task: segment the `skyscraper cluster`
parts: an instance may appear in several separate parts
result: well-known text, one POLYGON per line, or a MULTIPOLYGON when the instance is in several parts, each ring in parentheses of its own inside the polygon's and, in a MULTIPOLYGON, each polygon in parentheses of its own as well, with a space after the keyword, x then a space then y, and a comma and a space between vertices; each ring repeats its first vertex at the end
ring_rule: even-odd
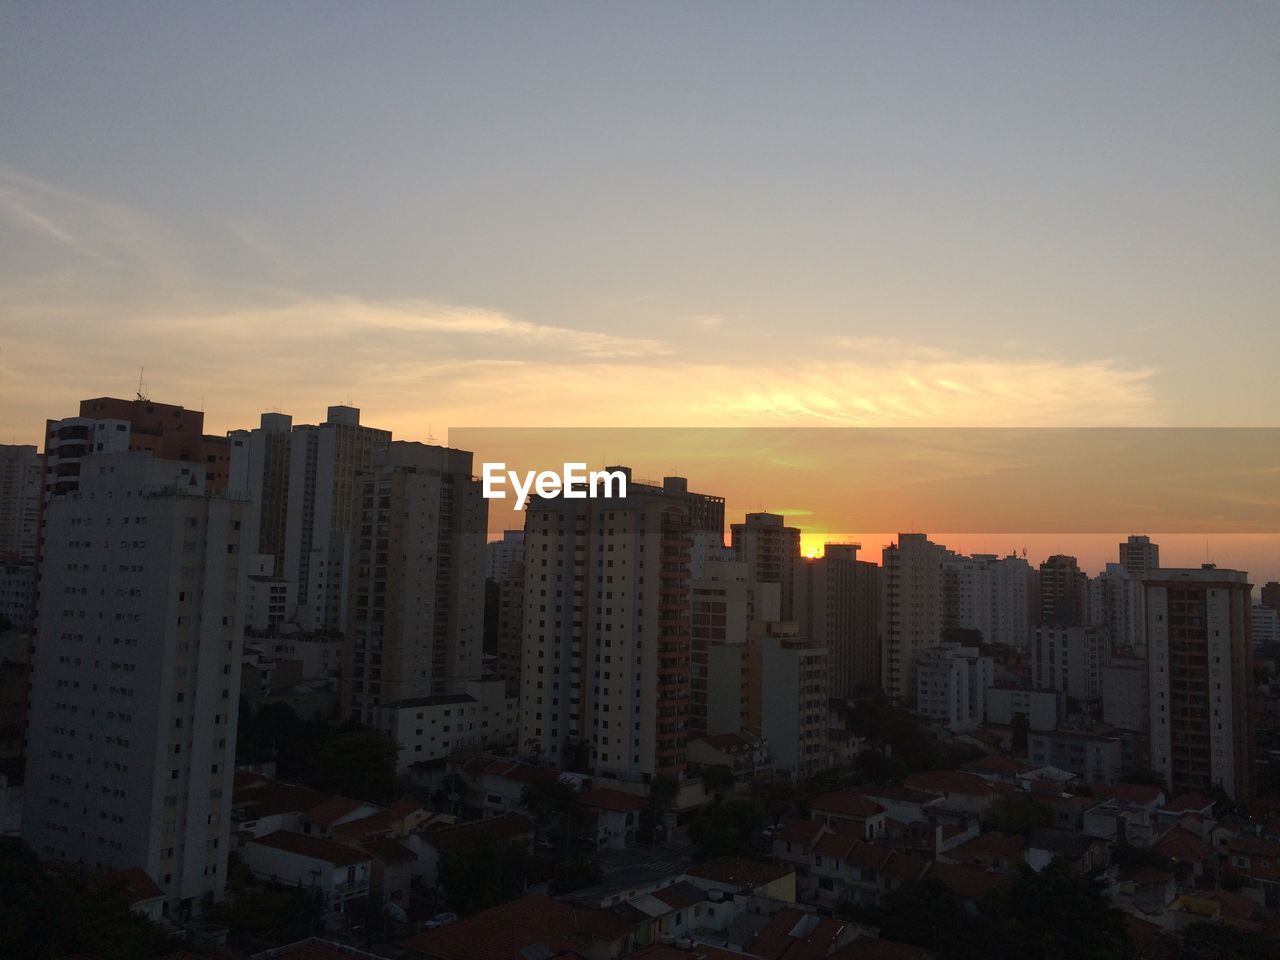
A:
MULTIPOLYGON (((698 758, 746 749, 752 762, 798 780, 849 760, 847 738, 832 731, 832 706, 880 694, 954 733, 1024 721, 1044 762, 1080 766, 1076 775, 1110 777, 1118 770, 1153 770, 1173 791, 1222 790, 1246 798, 1252 788, 1250 636, 1255 612, 1243 572, 1160 568, 1158 546, 1140 535, 1120 544, 1118 560, 1090 578, 1072 556, 1052 555, 1036 568, 1022 555, 960 554, 920 533, 903 533, 871 563, 854 543, 829 543, 820 557, 801 556, 801 531, 776 513, 752 512, 726 530, 724 497, 692 491, 684 478, 628 479, 625 497, 533 497, 521 528, 488 543, 488 510, 471 452, 392 438, 348 406, 330 407, 323 423, 298 425, 285 413, 263 413, 259 427, 206 436, 201 413, 143 398, 85 400, 76 416, 47 421, 43 455, 30 446, 0 450, 0 603, 9 629, 0 692, 0 741, 7 756, 26 753, 23 835, 40 857, 106 868, 142 867, 177 913, 195 913, 224 894, 239 702, 276 695, 319 719, 352 720, 395 737, 400 774, 465 749, 491 748, 528 761, 640 786, 695 775, 698 758)), ((1278 606, 1269 584, 1259 610, 1278 606)))

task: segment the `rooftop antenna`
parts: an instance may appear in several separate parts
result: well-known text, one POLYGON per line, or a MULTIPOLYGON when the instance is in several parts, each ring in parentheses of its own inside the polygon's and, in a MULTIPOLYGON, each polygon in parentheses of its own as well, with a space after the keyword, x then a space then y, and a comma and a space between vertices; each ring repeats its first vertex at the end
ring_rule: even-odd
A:
POLYGON ((143 365, 140 370, 137 392, 136 396, 138 401, 146 401, 148 398, 145 392, 145 385, 143 379, 145 368, 143 365))
POLYGON ((433 426, 429 421, 428 432, 426 442, 431 445, 436 445, 436 438, 433 434, 433 426))

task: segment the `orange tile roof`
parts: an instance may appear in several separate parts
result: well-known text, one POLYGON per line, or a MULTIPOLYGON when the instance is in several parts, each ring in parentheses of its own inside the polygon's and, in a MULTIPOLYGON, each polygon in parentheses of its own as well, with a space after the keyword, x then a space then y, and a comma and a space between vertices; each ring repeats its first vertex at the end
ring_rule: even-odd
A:
POLYGON ((1182 828, 1174 828, 1159 839, 1154 845, 1155 851, 1165 857, 1188 862, 1201 862, 1211 859, 1215 854, 1214 846, 1182 828))
POLYGON ((692 868, 688 872, 689 876, 738 887, 740 889, 756 889, 794 873, 792 867, 774 864, 763 863, 742 858, 729 857, 711 861, 692 868))
POLYGON ((944 856, 961 863, 978 859, 1002 859, 1017 863, 1023 859, 1025 848, 1025 839, 1018 835, 1007 835, 997 831, 973 838, 945 852, 944 856))
POLYGON ((361 841, 360 847, 371 855, 375 859, 385 864, 393 864, 413 862, 417 860, 416 854, 406 846, 396 840, 389 838, 374 838, 361 841))
POLYGON ((586 951, 585 939, 610 942, 620 940, 636 929, 636 924, 622 920, 603 910, 579 907, 541 895, 528 895, 519 899, 478 913, 457 922, 415 935, 401 942, 402 946, 417 954, 444 960, 525 960, 527 948, 540 944, 553 951, 586 951))
POLYGON ((138 867, 110 871, 101 875, 100 879, 103 884, 110 886, 118 884, 122 886, 127 903, 131 905, 163 897, 163 892, 145 871, 138 867))
POLYGON ((578 805, 592 809, 623 813, 637 811, 646 807, 649 802, 646 798, 621 791, 605 788, 596 788, 578 795, 574 800, 578 805))
POLYGON ((425 818, 426 814, 421 805, 411 799, 405 799, 367 816, 336 825, 332 829, 333 835, 348 838, 357 838, 366 837, 389 830, 398 822, 412 817, 416 812, 421 812, 425 818))
POLYGON ((330 825, 354 812, 366 803, 362 801, 338 795, 333 795, 310 808, 303 811, 304 819, 324 825, 330 825))
POLYGON ((841 816, 860 818, 868 818, 884 811, 882 806, 864 795, 847 791, 835 791, 821 795, 810 803, 810 809, 814 811, 841 816))
POLYGON ((427 844, 441 851, 455 846, 479 835, 491 835, 500 840, 512 840, 535 833, 534 823, 527 817, 517 814, 504 814, 493 818, 454 824, 433 823, 420 830, 419 834, 427 844))
POLYGON ((370 855, 350 847, 325 839, 288 831, 281 830, 247 842, 274 848, 318 860, 329 862, 336 866, 347 866, 369 861, 370 855))
POLYGON ((976 796, 988 796, 998 789, 989 781, 970 773, 959 771, 938 770, 914 774, 908 777, 905 782, 907 786, 917 789, 947 795, 956 794, 976 796))

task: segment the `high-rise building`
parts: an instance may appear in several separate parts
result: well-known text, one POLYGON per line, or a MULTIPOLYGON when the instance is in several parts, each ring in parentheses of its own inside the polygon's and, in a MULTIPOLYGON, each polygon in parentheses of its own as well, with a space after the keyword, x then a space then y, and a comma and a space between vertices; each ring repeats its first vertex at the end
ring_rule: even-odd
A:
POLYGON ((780 599, 779 620, 791 622, 795 619, 793 596, 795 569, 800 559, 800 529, 785 525, 784 516, 768 513, 748 513, 743 523, 731 524, 731 544, 736 554, 747 566, 748 579, 753 583, 779 583, 780 599))
POLYGON ((951 556, 944 563, 944 628, 952 626, 980 630, 984 642, 1028 649, 1034 630, 1035 602, 1035 571, 1025 558, 1011 554, 1002 558, 992 554, 976 554, 970 557, 951 556), (955 591, 947 574, 958 569, 962 571, 955 591))
POLYGON ((292 417, 285 413, 262 413, 259 427, 251 430, 239 430, 229 433, 231 452, 229 487, 234 491, 244 491, 251 505, 244 529, 247 552, 271 557, 271 576, 285 577, 285 543, 288 515, 290 448, 292 432, 292 417))
POLYGON ((132 400, 105 397, 81 401, 79 416, 47 421, 44 461, 44 484, 46 496, 75 490, 84 458, 97 454, 125 450, 146 451, 156 458, 198 464, 211 490, 226 490, 228 482, 231 448, 228 438, 203 435, 204 412, 158 402, 140 396, 132 400))
POLYGON ((690 557, 692 546, 687 502, 652 485, 628 482, 626 497, 580 499, 536 498, 527 507, 525 531, 525 628, 521 670, 521 749, 557 763, 583 752, 595 773, 637 779, 660 774, 680 777, 685 769, 690 699, 690 557))
POLYGON ((488 542, 486 546, 486 580, 500 581, 511 576, 511 564, 524 561, 524 530, 505 530, 501 540, 488 542))
POLYGON ((994 683, 994 663, 991 657, 981 656, 977 648, 951 643, 922 652, 917 663, 917 710, 925 716, 941 722, 954 732, 974 730, 984 722, 986 692, 994 683))
POLYGON ((1280 582, 1274 581, 1268 581, 1261 589, 1261 605, 1280 612, 1280 582))
POLYGON ((1144 535, 1130 535, 1124 543, 1119 544, 1119 564, 1129 575, 1140 579, 1159 568, 1159 546, 1144 535))
POLYGON ((1146 576, 1146 626, 1148 661, 1151 766, 1174 792, 1206 792, 1217 784, 1236 801, 1247 801, 1253 793, 1253 728, 1251 636, 1250 620, 1251 588, 1246 573, 1206 565, 1199 569, 1160 569, 1146 576))
POLYGON ((354 478, 351 548, 348 571, 349 599, 345 637, 342 713, 369 724, 378 723, 378 707, 398 701, 450 692, 462 681, 479 678, 482 672, 483 602, 487 507, 479 481, 473 478, 471 452, 419 443, 395 442, 375 452, 370 470, 354 478))
POLYGON ((796 780, 807 778, 827 766, 828 700, 826 648, 819 642, 801 635, 795 624, 757 622, 750 624, 745 668, 748 695, 745 730, 766 741, 779 769, 787 772, 796 780))
POLYGON ((179 916, 196 912, 223 894, 228 854, 241 643, 239 569, 244 503, 218 494, 200 461, 172 461, 136 453, 95 453, 80 465, 75 488, 51 498, 44 512, 44 543, 28 747, 24 838, 40 857, 112 868, 141 867, 164 891, 166 911, 179 916))
POLYGON ((1107 563, 1104 571, 1089 581, 1087 591, 1087 622, 1102 630, 1106 651, 1123 655, 1143 655, 1145 638, 1143 588, 1142 574, 1133 574, 1121 563, 1107 563))
POLYGON ((695 533, 692 538, 691 565, 691 660, 689 729, 691 736, 739 732, 742 707, 738 702, 746 695, 740 668, 734 661, 744 651, 751 600, 751 590, 745 562, 738 559, 732 549, 724 546, 723 537, 708 533, 695 533), (731 663, 724 664, 726 655, 731 663))
POLYGON ((1102 671, 1106 661, 1106 652, 1102 633, 1098 628, 1045 624, 1038 627, 1032 649, 1032 679, 1034 688, 1056 690, 1078 701, 1097 701, 1102 695, 1102 671))
POLYGON ((878 623, 880 598, 878 565, 857 560, 858 544, 827 543, 822 558, 802 558, 796 563, 793 593, 793 612, 801 633, 823 644, 827 648, 829 695, 846 699, 859 689, 879 688, 881 674, 878 623))
POLYGON ((883 551, 880 629, 882 652, 882 688, 891 697, 906 705, 914 705, 917 690, 915 671, 916 661, 920 653, 939 644, 943 625, 943 597, 942 564, 947 552, 944 547, 929 540, 925 534, 903 532, 896 543, 886 546, 883 551))
POLYGON ((330 406, 324 424, 296 426, 291 434, 288 473, 288 497, 283 576, 296 584, 300 625, 307 630, 340 631, 346 622, 344 579, 356 502, 357 476, 372 471, 375 451, 384 449, 391 439, 391 432, 361 425, 359 409, 347 406, 330 406))
POLYGON ((1040 565, 1039 572, 1040 601, 1039 606, 1039 622, 1043 624, 1077 626, 1086 622, 1087 612, 1087 577, 1080 568, 1075 557, 1063 555, 1053 555, 1040 565))
POLYGON ((0 561, 17 560, 34 561, 37 552, 39 513, 42 491, 42 477, 41 458, 34 445, 0 445, 0 561))

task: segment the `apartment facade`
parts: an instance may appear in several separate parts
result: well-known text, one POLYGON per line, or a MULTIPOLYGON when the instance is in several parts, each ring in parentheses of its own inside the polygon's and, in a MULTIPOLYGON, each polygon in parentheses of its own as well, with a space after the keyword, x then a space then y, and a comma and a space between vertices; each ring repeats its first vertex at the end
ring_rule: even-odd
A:
POLYGON ((137 452, 97 454, 78 471, 76 490, 53 497, 46 507, 41 591, 36 620, 39 639, 33 674, 24 837, 40 857, 106 868, 140 867, 161 886, 170 915, 191 915, 221 897, 225 885, 241 647, 240 550, 245 504, 213 490, 200 463, 163 460, 137 452))
POLYGON ((947 554, 945 548, 929 540, 924 533, 899 534, 898 542, 885 547, 882 556, 882 600, 880 613, 882 656, 882 689, 891 697, 908 706, 914 706, 917 689, 915 668, 919 653, 939 645, 943 624, 943 597, 942 564, 947 554))
POLYGON ((1218 784, 1235 800, 1249 800, 1253 790, 1253 729, 1251 637, 1251 586, 1245 573, 1206 565, 1199 569, 1161 569, 1146 577, 1146 625, 1150 711, 1149 730, 1152 769, 1163 776, 1172 793, 1203 792, 1218 784))
POLYGON ((368 472, 353 479, 350 548, 346 574, 348 603, 341 707, 343 714, 374 725, 378 707, 401 700, 451 692, 450 685, 480 677, 483 664, 483 595, 487 509, 479 481, 473 478, 471 452, 401 440, 377 452, 368 472))
POLYGON ((638 779, 660 775, 680 776, 685 771, 690 701, 690 556, 692 545, 687 504, 652 486, 628 483, 626 497, 589 499, 537 498, 526 509, 524 646, 521 661, 521 750, 557 764, 583 748, 596 775, 638 779))

